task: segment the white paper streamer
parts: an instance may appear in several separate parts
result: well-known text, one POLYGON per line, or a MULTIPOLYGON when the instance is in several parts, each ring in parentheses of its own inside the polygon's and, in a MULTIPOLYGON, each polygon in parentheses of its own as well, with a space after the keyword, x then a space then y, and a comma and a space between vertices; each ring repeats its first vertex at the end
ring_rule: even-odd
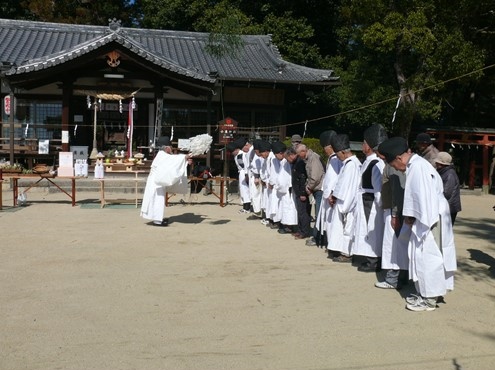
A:
POLYGON ((189 139, 189 152, 192 156, 196 156, 201 155, 207 153, 210 149, 213 139, 209 134, 203 134, 195 136, 189 139))
POLYGON ((305 136, 306 131, 308 122, 308 120, 306 120, 305 123, 304 130, 302 138, 306 137, 305 136))
POLYGON ((397 111, 401 100, 401 95, 399 95, 393 115, 392 120, 392 124, 394 123, 396 116, 397 111))

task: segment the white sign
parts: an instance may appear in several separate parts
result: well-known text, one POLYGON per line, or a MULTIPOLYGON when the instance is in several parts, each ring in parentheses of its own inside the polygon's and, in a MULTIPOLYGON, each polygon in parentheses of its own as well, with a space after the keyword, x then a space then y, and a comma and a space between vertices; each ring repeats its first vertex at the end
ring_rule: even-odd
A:
POLYGON ((63 130, 62 133, 61 142, 64 143, 69 143, 69 132, 65 130, 63 130))

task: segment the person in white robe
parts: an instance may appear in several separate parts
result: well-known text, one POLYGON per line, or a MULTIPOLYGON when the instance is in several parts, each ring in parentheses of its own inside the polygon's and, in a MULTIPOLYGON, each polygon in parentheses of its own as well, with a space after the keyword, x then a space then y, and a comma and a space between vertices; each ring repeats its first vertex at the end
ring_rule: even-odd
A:
MULTIPOLYGON (((164 218, 164 214, 166 201, 165 197, 167 190, 161 181, 165 174, 168 182, 171 185, 187 176, 187 167, 189 155, 181 154, 172 154, 172 149, 170 139, 165 136, 157 139, 157 146, 161 148, 153 160, 151 166, 149 175, 147 179, 143 197, 140 215, 145 219, 152 221, 152 225, 159 226, 167 226, 168 224, 164 218)), ((187 182, 184 184, 187 186, 187 182)))
POLYGON ((252 153, 253 157, 250 163, 249 170, 249 187, 250 193, 251 203, 253 214, 248 217, 249 220, 256 220, 260 219, 262 215, 261 211, 262 193, 262 184, 260 179, 261 168, 265 159, 260 156, 259 146, 263 141, 260 139, 256 139, 253 143, 252 147, 253 149, 252 153))
POLYGON ((376 155, 375 151, 380 143, 381 144, 387 137, 385 128, 379 124, 375 124, 364 130, 364 140, 362 146, 362 150, 366 157, 361 167, 361 181, 355 211, 356 225, 354 242, 352 248, 352 254, 355 256, 363 256, 367 258, 358 267, 358 271, 365 272, 371 272, 380 271, 381 265, 379 260, 382 255, 382 247, 384 227, 383 211, 381 201, 382 176, 385 165, 383 160, 376 155))
MULTIPOLYGON (((409 263, 408 256, 408 243, 411 231, 410 227, 403 222, 403 217, 402 213, 404 197, 405 177, 405 173, 395 169, 387 163, 384 169, 381 196, 385 222, 382 249, 381 269, 386 271, 383 281, 379 281, 375 283, 375 287, 383 289, 400 289, 403 281, 407 279, 407 272, 409 263)), ((380 146, 377 153, 382 159, 386 159, 379 153, 380 146)))
POLYGON ((238 212, 245 214, 250 213, 251 205, 251 196, 249 188, 249 174, 248 165, 249 167, 248 158, 249 158, 248 153, 252 147, 246 139, 241 137, 232 142, 227 145, 227 150, 231 152, 238 171, 238 181, 240 200, 242 207, 238 212))
POLYGON ((277 229, 281 228, 282 210, 282 197, 288 190, 286 192, 286 182, 284 179, 286 170, 284 167, 286 160, 284 157, 286 148, 285 144, 281 142, 275 142, 271 144, 274 157, 271 163, 270 169, 268 186, 271 190, 269 203, 270 207, 267 211, 267 216, 271 221, 270 227, 273 229, 277 229))
POLYGON ((268 201, 268 190, 267 186, 268 180, 268 167, 271 162, 270 156, 273 158, 273 154, 271 151, 271 146, 269 142, 262 140, 257 143, 257 145, 255 148, 260 159, 261 165, 259 169, 259 173, 256 175, 255 173, 255 185, 260 186, 261 192, 260 190, 261 195, 260 196, 261 222, 264 226, 268 224, 266 217, 266 212, 268 201))
POLYGON ((438 297, 445 295, 447 291, 453 289, 453 283, 454 273, 457 267, 454 239, 448 203, 443 194, 443 183, 438 173, 428 161, 416 154, 411 153, 405 139, 398 137, 385 141, 380 148, 380 152, 386 157, 387 162, 396 169, 406 173, 403 210, 404 222, 411 227, 411 233, 408 250, 409 256, 409 277, 414 281, 416 289, 419 294, 406 298, 406 309, 413 311, 435 311, 438 297))
POLYGON ((260 179, 262 182, 264 191, 263 192, 262 201, 263 217, 261 223, 266 226, 270 226, 271 221, 270 220, 270 203, 272 195, 272 189, 269 184, 270 174, 272 170, 272 164, 275 157, 270 146, 270 150, 262 166, 260 177, 260 179))
POLYGON ((361 164, 357 157, 351 152, 350 148, 349 137, 345 134, 337 134, 332 139, 331 144, 339 160, 342 161, 342 166, 329 202, 332 209, 331 221, 327 228, 328 248, 327 246, 329 257, 335 262, 352 263, 351 248, 354 235, 354 213, 360 180, 360 170, 361 164))
POLYGON ((307 240, 305 245, 312 246, 316 245, 316 246, 325 248, 328 246, 327 235, 327 225, 330 223, 332 214, 329 200, 334 189, 340 170, 342 166, 342 162, 338 159, 331 145, 331 141, 336 132, 332 130, 322 132, 319 138, 320 144, 328 156, 325 172, 325 176, 322 185, 322 200, 320 203, 320 209, 315 223, 315 227, 317 231, 316 236, 307 240))

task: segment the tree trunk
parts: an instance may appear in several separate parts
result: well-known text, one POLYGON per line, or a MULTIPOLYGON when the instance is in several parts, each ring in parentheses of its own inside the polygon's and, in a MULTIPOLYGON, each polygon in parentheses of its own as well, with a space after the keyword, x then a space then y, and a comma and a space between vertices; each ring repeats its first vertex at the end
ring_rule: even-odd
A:
POLYGON ((412 123, 414 118, 415 112, 415 108, 416 96, 415 92, 409 89, 405 86, 406 80, 407 80, 402 71, 400 64, 397 61, 394 65, 396 76, 400 90, 400 95, 401 99, 399 108, 396 117, 396 123, 394 126, 394 131, 399 135, 407 139, 408 139, 411 131, 412 123))

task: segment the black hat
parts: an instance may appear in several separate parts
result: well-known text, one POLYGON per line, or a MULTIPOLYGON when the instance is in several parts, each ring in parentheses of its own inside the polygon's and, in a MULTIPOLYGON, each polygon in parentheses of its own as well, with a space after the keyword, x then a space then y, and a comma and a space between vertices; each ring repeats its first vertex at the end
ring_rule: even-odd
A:
POLYGON ((226 146, 226 150, 230 152, 232 152, 236 150, 237 149, 238 149, 235 143, 236 142, 229 142, 226 146))
POLYGON ((385 128, 380 124, 374 124, 368 128, 364 131, 364 139, 369 146, 373 149, 376 149, 378 146, 380 144, 388 138, 385 128))
POLYGON ((246 138, 242 137, 240 137, 234 141, 234 145, 235 144, 237 149, 241 149, 245 146, 248 141, 246 138))
POLYGON ((253 147, 255 150, 259 150, 259 146, 262 141, 262 139, 255 139, 253 142, 253 147))
POLYGON ((321 133, 319 139, 320 140, 320 144, 323 148, 329 145, 331 145, 331 141, 332 137, 336 135, 336 132, 332 130, 328 130, 321 133))
POLYGON ((419 134, 418 134, 415 141, 416 143, 420 143, 431 144, 431 138, 429 134, 425 133, 421 133, 419 134))
POLYGON ((271 146, 269 142, 262 140, 260 140, 258 144, 256 149, 258 149, 260 153, 262 152, 266 152, 271 150, 271 146))
POLYGON ((277 141, 272 143, 271 144, 271 148, 274 154, 285 152, 287 148, 285 144, 283 142, 277 141))
POLYGON ((332 147, 335 152, 338 152, 346 149, 350 149, 350 147, 349 138, 347 134, 337 134, 332 137, 331 142, 332 147))
POLYGON ((169 137, 167 136, 162 136, 157 139, 157 146, 160 147, 167 146, 171 146, 171 142, 169 137))
POLYGON ((384 141, 384 142, 380 144, 378 148, 378 152, 383 155, 388 163, 392 162, 397 156, 402 154, 406 152, 409 148, 406 139, 399 137, 394 137, 384 141))

